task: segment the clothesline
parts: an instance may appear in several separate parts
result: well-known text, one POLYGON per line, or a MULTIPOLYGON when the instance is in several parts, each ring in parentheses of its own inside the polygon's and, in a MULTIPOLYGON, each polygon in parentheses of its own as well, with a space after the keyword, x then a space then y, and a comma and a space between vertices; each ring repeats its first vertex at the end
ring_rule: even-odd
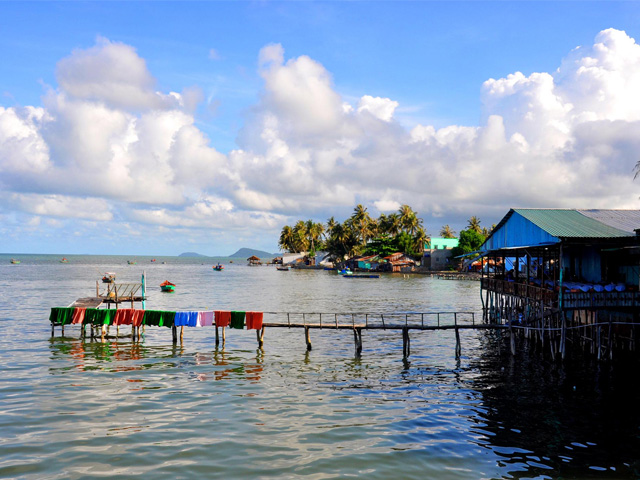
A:
POLYGON ((244 311, 188 311, 182 312, 154 310, 124 309, 106 309, 71 307, 52 307, 49 319, 52 324, 64 326, 70 324, 101 326, 119 325, 172 327, 176 326, 199 327, 211 326, 222 327, 228 327, 238 329, 261 329, 263 322, 263 312, 244 311))

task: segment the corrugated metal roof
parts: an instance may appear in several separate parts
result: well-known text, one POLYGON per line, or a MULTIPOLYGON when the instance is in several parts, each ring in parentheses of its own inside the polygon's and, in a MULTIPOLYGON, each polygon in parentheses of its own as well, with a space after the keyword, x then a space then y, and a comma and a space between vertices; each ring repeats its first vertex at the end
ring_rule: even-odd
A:
POLYGON ((599 221, 614 228, 628 232, 633 235, 635 229, 640 229, 640 210, 577 210, 582 214, 588 217, 599 221))
MULTIPOLYGON (((566 209, 514 209, 514 211, 551 235, 560 238, 608 238, 632 236, 636 233, 617 228, 589 216, 582 214, 581 211, 566 209)), ((597 212, 595 209, 590 212, 597 212)))

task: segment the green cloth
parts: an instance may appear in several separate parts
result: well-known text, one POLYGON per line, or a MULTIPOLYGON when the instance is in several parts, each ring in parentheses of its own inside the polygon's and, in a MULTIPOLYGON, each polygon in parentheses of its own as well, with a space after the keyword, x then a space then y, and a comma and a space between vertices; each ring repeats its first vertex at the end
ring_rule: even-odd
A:
POLYGON ((231 314, 230 328, 239 329, 243 329, 244 327, 245 315, 245 311, 232 311, 231 314))
POLYGON ((85 315, 83 324, 88 324, 92 325, 97 322, 96 321, 96 315, 97 309, 95 308, 87 308, 85 312, 85 315))
POLYGON ((172 327, 174 325, 175 313, 174 311, 167 311, 145 310, 143 321, 143 325, 158 326, 172 327))
POLYGON ((95 318, 94 323, 98 324, 107 325, 111 325, 113 321, 115 315, 116 309, 97 309, 95 314, 95 318))
POLYGON ((74 307, 52 307, 49 320, 53 324, 65 325, 71 323, 74 307))

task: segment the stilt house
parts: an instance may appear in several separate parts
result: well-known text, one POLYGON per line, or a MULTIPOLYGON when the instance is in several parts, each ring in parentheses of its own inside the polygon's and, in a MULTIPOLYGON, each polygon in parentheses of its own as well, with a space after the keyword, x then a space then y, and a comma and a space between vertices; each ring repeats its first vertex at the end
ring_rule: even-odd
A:
POLYGON ((515 209, 511 209, 493 230, 481 248, 483 268, 482 288, 484 308, 491 321, 537 321, 545 317, 545 311, 554 312, 558 318, 580 323, 593 320, 598 316, 638 324, 640 308, 639 280, 640 276, 640 210, 515 209))

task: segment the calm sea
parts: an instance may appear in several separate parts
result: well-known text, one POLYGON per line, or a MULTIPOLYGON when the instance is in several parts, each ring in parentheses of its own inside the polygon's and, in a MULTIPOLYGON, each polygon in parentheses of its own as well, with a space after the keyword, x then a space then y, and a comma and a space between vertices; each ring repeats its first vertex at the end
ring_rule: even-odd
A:
POLYGON ((266 329, 264 349, 257 349, 255 332, 231 330, 224 348, 215 349, 213 328, 185 329, 184 343, 173 346, 170 329, 148 328, 144 341, 82 341, 75 326, 50 339, 49 309, 95 293, 95 282, 107 271, 115 271, 119 282, 137 281, 146 270, 149 308, 178 310, 235 309, 286 312, 389 312, 453 310, 481 311, 479 283, 441 280, 422 276, 387 275, 375 280, 347 280, 327 271, 278 271, 272 267, 245 267, 244 262, 226 263, 224 272, 213 272, 214 259, 164 257, 151 264, 150 257, 137 257, 138 265, 126 265, 131 257, 70 256, 66 265, 56 256, 20 256, 21 265, 10 265, 10 255, 0 255, 0 478, 239 478, 318 479, 354 477, 372 479, 594 478, 611 479, 640 478, 640 392, 637 364, 569 360, 563 366, 520 349, 512 358, 496 333, 463 331, 461 359, 456 360, 453 332, 412 332, 410 364, 403 364, 401 332, 364 331, 362 358, 354 358, 353 336, 348 331, 312 330, 313 351, 307 353, 302 329, 266 329), (157 286, 166 279, 178 285, 175 294, 163 294, 157 286))

